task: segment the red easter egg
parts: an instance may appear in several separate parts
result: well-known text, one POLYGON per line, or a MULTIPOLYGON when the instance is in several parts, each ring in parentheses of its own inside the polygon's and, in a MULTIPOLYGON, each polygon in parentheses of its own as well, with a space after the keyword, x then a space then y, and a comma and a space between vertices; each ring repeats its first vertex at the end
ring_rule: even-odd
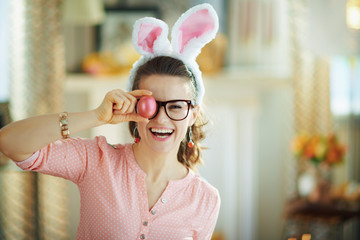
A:
POLYGON ((152 96, 146 95, 141 97, 137 104, 137 110, 140 115, 145 118, 149 118, 153 117, 156 111, 157 105, 155 100, 152 96))

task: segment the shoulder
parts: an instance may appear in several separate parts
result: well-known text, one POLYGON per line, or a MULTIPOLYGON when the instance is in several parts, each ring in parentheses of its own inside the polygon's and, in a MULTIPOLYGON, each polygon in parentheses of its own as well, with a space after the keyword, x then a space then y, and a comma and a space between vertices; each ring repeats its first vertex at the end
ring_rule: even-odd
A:
POLYGON ((200 194, 203 199, 207 199, 217 205, 218 204, 220 204, 220 196, 217 188, 216 188, 211 184, 204 178, 197 174, 197 173, 192 172, 190 173, 194 175, 192 182, 193 187, 195 191, 199 194, 200 194))
POLYGON ((79 138, 81 137, 74 138, 70 138, 63 140, 64 139, 59 140, 53 144, 57 144, 61 145, 64 144, 71 147, 80 152, 82 152, 87 155, 90 154, 100 154, 100 156, 104 156, 111 157, 125 151, 125 146, 120 144, 115 144, 117 145, 112 144, 107 141, 106 137, 100 135, 95 137, 91 139, 87 138, 79 138))
POLYGON ((117 159, 117 160, 130 157, 133 155, 132 150, 131 144, 113 144, 108 142, 105 136, 98 136, 93 140, 95 140, 97 145, 102 153, 106 156, 112 159, 117 159))
POLYGON ((221 202, 219 191, 211 184, 205 179, 197 174, 193 173, 193 177, 191 183, 189 185, 189 189, 186 190, 187 194, 190 194, 191 204, 195 204, 197 211, 196 209, 197 216, 206 219, 212 220, 216 219, 219 213, 221 202))
POLYGON ((124 146, 119 144, 112 144, 107 141, 106 137, 99 135, 101 136, 96 136, 96 137, 92 139, 78 138, 74 139, 77 141, 79 141, 86 145, 90 146, 96 146, 102 150, 102 151, 109 152, 114 152, 120 150, 122 150, 124 146))

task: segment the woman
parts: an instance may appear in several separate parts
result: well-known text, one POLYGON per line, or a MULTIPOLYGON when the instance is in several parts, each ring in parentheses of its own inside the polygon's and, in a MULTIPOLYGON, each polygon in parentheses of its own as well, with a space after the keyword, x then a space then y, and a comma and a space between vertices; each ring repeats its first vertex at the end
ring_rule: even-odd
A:
MULTIPOLYGON (((201 161, 199 141, 204 137, 202 129, 204 123, 201 112, 201 103, 204 91, 200 72, 194 58, 188 56, 186 44, 191 43, 191 38, 178 45, 179 52, 175 48, 164 50, 163 36, 168 34, 163 23, 155 19, 144 18, 135 24, 133 36, 135 47, 143 56, 134 66, 129 79, 129 92, 114 90, 108 93, 99 107, 92 111, 77 113, 63 113, 38 116, 9 124, 0 131, 0 150, 21 168, 61 177, 71 180, 78 185, 81 197, 80 222, 77 235, 77 239, 210 239, 219 213, 220 199, 217 190, 194 173, 195 166, 201 161), (69 129, 73 133, 105 124, 116 124, 129 121, 130 130, 136 140, 134 144, 112 145, 107 143, 105 137, 100 136, 93 139, 69 138, 69 129), (149 94, 157 100, 156 114, 147 119, 137 113, 138 98, 149 94), (163 50, 157 49, 160 44, 163 50)), ((177 21, 184 24, 175 25, 173 32, 182 29, 185 34, 187 21, 191 17, 193 25, 197 14, 202 14, 199 27, 204 28, 204 18, 214 11, 208 4, 202 4, 191 9, 177 21)), ((214 26, 211 31, 205 29, 204 34, 211 34, 202 39, 197 30, 195 40, 200 39, 204 45, 213 38, 217 30, 217 25, 210 20, 207 24, 214 26)))

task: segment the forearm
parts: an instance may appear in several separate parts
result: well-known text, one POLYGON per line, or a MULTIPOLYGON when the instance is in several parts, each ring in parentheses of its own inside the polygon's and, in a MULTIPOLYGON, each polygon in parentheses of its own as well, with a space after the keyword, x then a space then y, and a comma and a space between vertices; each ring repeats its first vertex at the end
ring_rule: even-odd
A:
MULTIPOLYGON (((0 151, 10 158, 16 161, 20 161, 25 159, 38 150, 52 142, 62 138, 59 123, 59 114, 50 114, 48 115, 43 115, 34 117, 11 123, 0 130, 0 151)), ((98 126, 102 125, 102 123, 98 121, 95 111, 87 111, 89 112, 69 113, 68 116, 68 125, 71 134, 75 134, 81 131, 98 126)))
MULTIPOLYGON (((62 138, 59 123, 59 114, 51 114, 49 115, 42 115, 11 123, 0 130, 0 151, 7 156, 15 161, 21 161, 26 159, 31 156, 34 152, 55 141, 62 138)), ((118 89, 107 92, 103 101, 99 107, 92 111, 75 113, 68 113, 68 126, 71 134, 75 134, 81 131, 108 123, 109 124, 117 124, 122 122, 135 121, 146 121, 148 120, 135 113, 135 106, 138 97, 145 95, 151 95, 152 93, 146 90, 135 90, 128 93, 118 89)))

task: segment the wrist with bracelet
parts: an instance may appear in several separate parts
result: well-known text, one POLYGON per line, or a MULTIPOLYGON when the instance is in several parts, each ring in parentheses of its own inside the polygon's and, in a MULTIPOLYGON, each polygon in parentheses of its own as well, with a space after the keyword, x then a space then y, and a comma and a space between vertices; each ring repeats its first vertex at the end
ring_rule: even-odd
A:
POLYGON ((65 139, 69 138, 70 132, 68 126, 68 113, 66 112, 61 112, 59 115, 59 122, 61 135, 63 139, 65 139))

